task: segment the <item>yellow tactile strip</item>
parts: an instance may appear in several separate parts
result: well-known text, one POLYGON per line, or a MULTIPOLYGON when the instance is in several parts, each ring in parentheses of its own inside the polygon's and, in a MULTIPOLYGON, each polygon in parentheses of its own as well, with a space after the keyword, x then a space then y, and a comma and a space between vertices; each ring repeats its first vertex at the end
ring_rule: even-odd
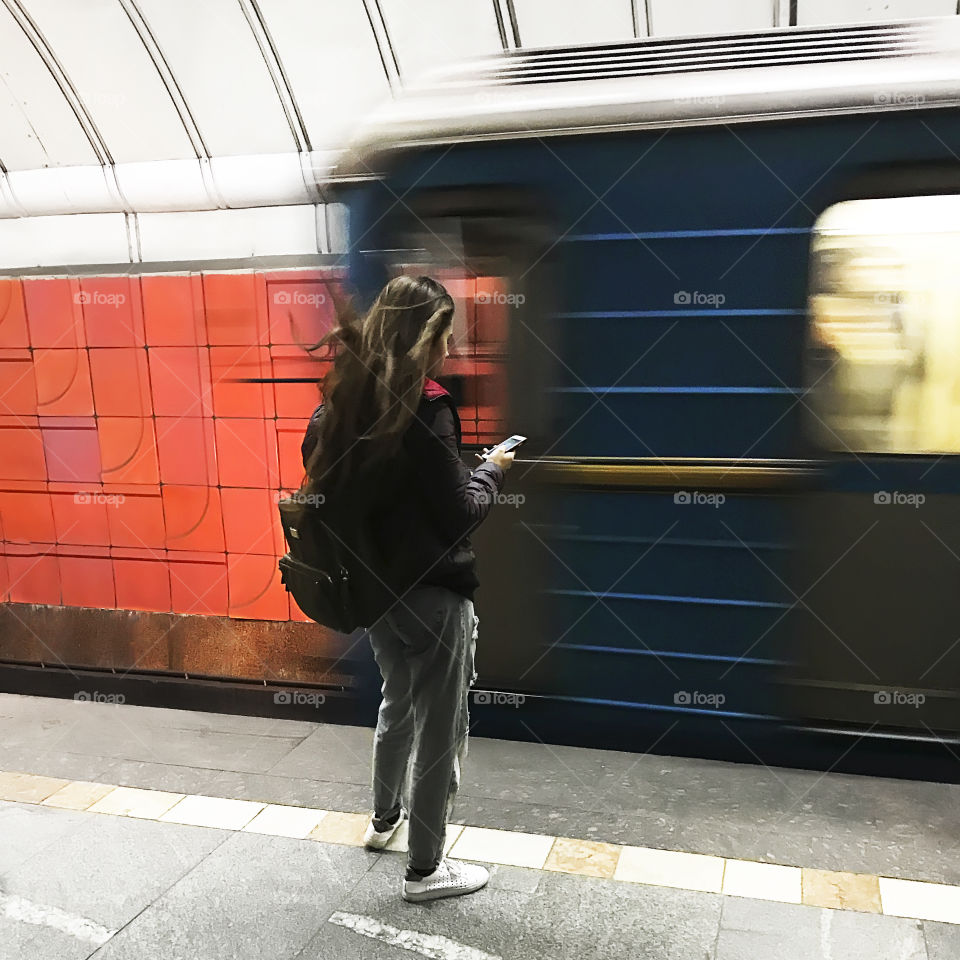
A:
MULTIPOLYGON (((727 895, 960 924, 960 886, 757 862, 698 854, 470 826, 449 825, 445 848, 451 855, 470 860, 727 895)), ((353 813, 61 779, 18 772, 0 771, 0 799, 59 808, 295 838, 320 842, 360 846, 370 813, 353 813)), ((406 850, 406 828, 403 824, 386 849, 400 851, 406 850)))

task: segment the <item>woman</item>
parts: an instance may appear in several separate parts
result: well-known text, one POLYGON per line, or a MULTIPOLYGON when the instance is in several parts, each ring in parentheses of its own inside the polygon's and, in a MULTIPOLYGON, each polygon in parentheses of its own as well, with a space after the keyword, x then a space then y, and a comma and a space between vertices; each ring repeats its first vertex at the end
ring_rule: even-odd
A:
POLYGON ((373 754, 373 817, 363 840, 370 849, 383 849, 399 826, 406 807, 409 812, 408 866, 401 893, 408 901, 424 901, 474 892, 488 882, 486 869, 444 857, 445 827, 459 783, 460 762, 465 755, 468 729, 467 692, 475 676, 473 665, 476 631, 473 596, 478 583, 468 533, 484 519, 501 488, 514 455, 493 450, 471 474, 460 458, 460 421, 452 396, 433 379, 441 373, 452 331, 455 304, 443 286, 431 278, 400 276, 387 283, 363 319, 347 315, 321 343, 336 346, 334 366, 324 381, 324 400, 312 417, 301 451, 311 484, 329 496, 362 501, 374 550, 365 552, 363 562, 394 597, 391 607, 368 631, 383 683, 373 754))

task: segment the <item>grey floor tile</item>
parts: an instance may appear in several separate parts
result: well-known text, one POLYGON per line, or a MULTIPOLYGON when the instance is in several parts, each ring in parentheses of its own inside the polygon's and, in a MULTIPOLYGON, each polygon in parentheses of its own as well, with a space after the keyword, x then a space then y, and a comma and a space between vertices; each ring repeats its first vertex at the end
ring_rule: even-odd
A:
MULTIPOLYGON (((122 730, 115 733, 111 741, 100 746, 99 755, 111 758, 139 760, 220 770, 230 770, 246 772, 265 772, 299 743, 300 739, 188 730, 166 730, 153 732, 148 739, 143 735, 122 730)), ((78 736, 71 748, 76 752, 96 750, 96 744, 78 736)))
POLYGON ((356 848, 248 834, 235 834, 94 954, 98 960, 156 960, 160 943, 164 960, 218 960, 285 960, 298 954, 378 856, 356 848))
POLYGON ((50 847, 56 849, 85 824, 85 815, 78 812, 57 810, 33 804, 5 803, 0 810, 0 890, 5 887, 8 876, 23 865, 35 862, 37 857, 50 847))
POLYGON ((119 712, 127 723, 166 729, 186 729, 261 735, 274 735, 294 737, 306 737, 315 729, 316 723, 278 718, 228 714, 138 705, 130 703, 116 705, 91 701, 77 704, 72 698, 41 697, 2 693, 0 697, 0 718, 17 718, 23 720, 49 721, 55 719, 75 719, 79 708, 86 717, 102 716, 112 719, 119 712))
POLYGON ((29 942, 40 932, 37 926, 9 918, 0 913, 0 960, 22 960, 29 955, 28 950, 29 942))
MULTIPOLYGON (((77 828, 61 836, 4 874, 4 892, 90 919, 108 928, 118 928, 128 922, 232 835, 226 831, 83 812, 84 823, 77 828)), ((77 815, 62 811, 51 811, 54 816, 72 820, 77 815)))
POLYGON ((928 960, 956 960, 960 955, 960 925, 928 922, 922 923, 927 950, 928 960))
POLYGON ((312 734, 265 771, 275 775, 368 784, 371 778, 373 732, 372 728, 326 724, 319 726, 312 734))
POLYGON ((728 897, 724 900, 715 960, 850 960, 927 960, 921 925, 916 921, 878 915, 828 910, 803 906, 728 897))
POLYGON ((523 893, 535 893, 545 875, 543 871, 527 868, 502 865, 494 865, 489 868, 490 875, 489 886, 494 889, 498 889, 523 893))
POLYGON ((45 926, 0 920, 0 960, 86 960, 97 948, 96 944, 80 939, 60 930, 45 926))
POLYGON ((81 780, 96 781, 107 762, 104 758, 86 755, 61 752, 54 746, 43 751, 32 749, 6 750, 0 747, 0 770, 22 772, 71 780, 81 780))
MULTIPOLYGON (((515 882, 506 887, 493 884, 473 895, 418 905, 404 903, 399 895, 401 871, 390 857, 384 857, 336 908, 341 912, 370 917, 399 929, 442 936, 506 960, 542 960, 571 957, 593 960, 699 960, 709 957, 716 938, 720 912, 719 896, 554 874, 544 874, 535 890, 517 891, 515 882)), ((302 953, 303 960, 317 960, 333 956, 349 958, 353 953, 330 951, 350 943, 327 923, 302 953)), ((365 938, 353 933, 359 949, 365 938)))
POLYGON ((224 771, 178 765, 149 763, 139 761, 107 760, 101 772, 101 778, 106 782, 122 785, 275 803, 317 807, 352 812, 366 810, 370 802, 370 789, 367 785, 232 771, 224 771))
POLYGON ((115 712, 113 718, 103 711, 90 709, 100 704, 71 704, 70 715, 50 719, 42 723, 17 719, 0 722, 0 741, 4 742, 6 750, 34 754, 37 766, 47 758, 74 753, 91 757, 133 759, 220 769, 264 772, 301 742, 303 738, 197 729, 180 729, 130 722, 130 711, 138 708, 104 705, 115 712))
POLYGON ((325 923, 315 935, 296 956, 295 960, 419 960, 420 955, 390 944, 358 934, 352 930, 332 923, 325 923))

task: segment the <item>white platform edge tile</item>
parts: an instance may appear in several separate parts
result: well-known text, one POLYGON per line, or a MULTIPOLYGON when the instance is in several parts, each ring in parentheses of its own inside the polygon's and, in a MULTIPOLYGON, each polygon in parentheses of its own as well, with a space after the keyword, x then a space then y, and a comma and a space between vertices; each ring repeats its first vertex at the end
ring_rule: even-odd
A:
POLYGON ((94 804, 87 808, 87 812, 127 816, 142 819, 158 819, 165 812, 185 798, 184 794, 122 786, 117 786, 94 804), (119 801, 126 809, 120 810, 116 809, 119 801))
POLYGON ((240 830, 265 808, 265 803, 243 800, 221 798, 199 795, 188 795, 158 818, 160 821, 230 830, 240 830))
POLYGON ((466 826, 450 850, 450 855, 454 858, 538 869, 542 868, 556 837, 507 831, 488 828, 466 826))
POLYGON ((802 868, 761 862, 727 859, 723 878, 722 893, 726 895, 797 904, 802 903, 802 868))
POLYGON ((883 914, 921 920, 925 920, 955 924, 960 924, 960 887, 928 882, 879 877, 880 894, 883 914))
POLYGON ((305 839, 314 828, 326 815, 328 811, 316 808, 304 808, 275 804, 268 804, 241 829, 245 832, 287 837, 295 839, 305 839))
POLYGON ((724 858, 683 852, 627 846, 623 846, 614 875, 614 880, 714 893, 721 893, 725 863, 724 858))

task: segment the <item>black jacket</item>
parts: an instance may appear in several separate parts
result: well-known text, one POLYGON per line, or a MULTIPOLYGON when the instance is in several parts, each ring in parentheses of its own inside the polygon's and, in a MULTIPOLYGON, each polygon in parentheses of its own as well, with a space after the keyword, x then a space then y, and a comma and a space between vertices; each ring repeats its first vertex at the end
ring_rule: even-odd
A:
MULTIPOLYGON (((504 482, 504 472, 495 464, 485 460, 471 473, 461 460, 461 427, 458 412, 450 394, 436 382, 427 379, 417 413, 405 435, 401 452, 378 472, 383 482, 364 506, 367 529, 376 546, 369 564, 397 597, 418 584, 438 585, 471 599, 478 584, 475 556, 468 535, 486 516, 504 482)), ((304 467, 318 442, 323 408, 322 402, 312 414, 301 448, 304 467)))

